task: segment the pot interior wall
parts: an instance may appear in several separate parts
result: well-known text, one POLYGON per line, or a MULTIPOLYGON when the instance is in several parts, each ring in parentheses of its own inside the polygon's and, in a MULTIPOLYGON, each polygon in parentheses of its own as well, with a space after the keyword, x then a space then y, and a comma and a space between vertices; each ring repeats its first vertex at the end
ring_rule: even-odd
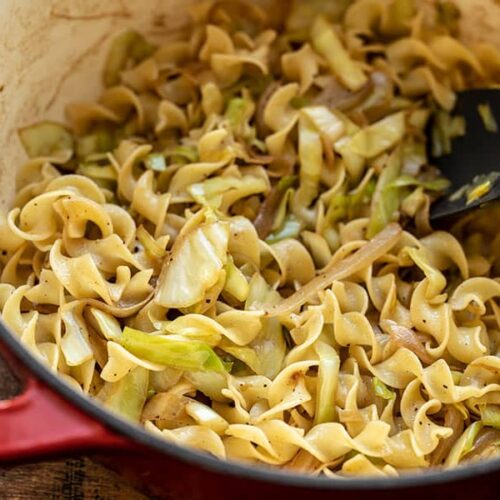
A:
POLYGON ((101 88, 101 70, 108 45, 115 35, 127 27, 132 27, 152 39, 164 39, 187 24, 188 20, 187 8, 194 0, 75 0, 1 0, 0 6, 0 208, 6 209, 14 193, 15 171, 26 159, 16 134, 17 128, 28 125, 40 119, 62 119, 65 104, 72 101, 95 100, 101 88))

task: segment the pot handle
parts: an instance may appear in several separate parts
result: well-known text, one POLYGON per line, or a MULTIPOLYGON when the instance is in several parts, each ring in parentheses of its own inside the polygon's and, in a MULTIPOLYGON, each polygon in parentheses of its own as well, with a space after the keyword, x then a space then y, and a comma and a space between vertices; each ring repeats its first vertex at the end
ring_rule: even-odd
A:
POLYGON ((10 400, 0 401, 0 462, 12 462, 46 456, 67 455, 73 452, 91 451, 121 448, 131 448, 131 443, 124 438, 114 433, 96 420, 81 411, 34 377, 2 347, 0 342, 0 360, 5 359, 9 367, 22 376, 23 392, 10 400))

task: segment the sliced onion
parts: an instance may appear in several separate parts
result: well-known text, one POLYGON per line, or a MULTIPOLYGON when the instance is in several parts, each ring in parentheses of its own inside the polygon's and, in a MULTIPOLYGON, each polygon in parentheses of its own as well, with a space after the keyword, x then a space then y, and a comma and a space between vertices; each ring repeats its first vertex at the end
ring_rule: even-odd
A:
POLYGON ((275 185, 267 195, 263 203, 262 203, 256 218, 253 223, 255 228, 256 229, 260 239, 266 240, 265 239, 271 232, 274 221, 274 217, 283 196, 284 192, 275 185))
POLYGON ((467 461, 475 459, 482 458, 487 449, 493 446, 498 446, 500 443, 500 430, 496 429, 486 429, 478 436, 474 443, 474 447, 472 451, 464 457, 464 461, 467 461))
POLYGON ((382 320, 381 325, 384 330, 390 335, 392 341, 397 345, 408 349, 418 356, 421 361, 427 364, 431 364, 435 361, 433 357, 429 355, 421 341, 417 338, 417 333, 391 320, 382 320))
POLYGON ((314 99, 314 105, 324 105, 331 109, 336 109, 340 111, 348 111, 359 105, 369 96, 373 89, 373 83, 370 79, 359 91, 351 91, 342 86, 335 77, 331 76, 326 80, 322 90, 314 99))
POLYGON ((265 314, 270 317, 288 314, 292 312, 300 307, 316 294, 327 287, 334 281, 344 279, 365 268, 384 255, 392 249, 398 241, 402 232, 401 227, 396 223, 391 223, 374 238, 352 255, 334 264, 312 280, 292 295, 275 305, 271 305, 264 308, 265 314))
POLYGON ((431 456, 430 459, 432 465, 439 465, 445 460, 456 441, 462 435, 464 428, 464 422, 461 413, 453 406, 447 406, 445 410, 444 426, 452 429, 453 431, 452 435, 445 439, 441 440, 431 456))
POLYGON ((295 177, 291 176, 284 176, 279 183, 274 186, 269 192, 260 207, 259 212, 253 223, 258 233, 260 239, 265 240, 272 231, 276 216, 283 198, 287 192, 288 188, 292 186, 295 181, 295 177))

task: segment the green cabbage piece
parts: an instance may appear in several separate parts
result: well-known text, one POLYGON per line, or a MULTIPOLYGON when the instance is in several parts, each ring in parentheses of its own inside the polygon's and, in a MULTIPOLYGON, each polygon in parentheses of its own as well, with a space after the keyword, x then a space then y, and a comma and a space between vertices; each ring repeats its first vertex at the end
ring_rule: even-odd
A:
POLYGON ((466 123, 464 117, 460 116, 453 116, 448 112, 443 110, 439 110, 435 112, 433 124, 431 131, 432 147, 432 155, 436 158, 450 154, 452 151, 452 143, 453 139, 465 135, 466 131, 466 123))
POLYGON ((247 281, 245 277, 241 271, 236 267, 232 259, 229 259, 225 267, 226 273, 226 279, 224 287, 225 291, 241 302, 245 301, 248 295, 249 290, 249 286, 247 281))
POLYGON ((147 253, 156 258, 162 259, 166 256, 167 252, 142 225, 140 225, 136 231, 136 238, 141 244, 144 248, 147 253))
POLYGON ((295 197, 295 203, 306 209, 317 196, 319 188, 321 172, 323 165, 323 148, 320 134, 310 116, 303 115, 300 119, 299 124, 299 150, 300 170, 299 174, 300 184, 295 197))
POLYGON ((93 163, 91 164, 84 164, 79 165, 77 170, 77 174, 83 175, 92 179, 96 180, 113 181, 117 181, 117 174, 111 165, 101 165, 93 163))
POLYGON ((326 218, 329 223, 333 224, 345 218, 352 219, 356 218, 362 209, 372 198, 375 188, 376 182, 374 179, 370 179, 361 189, 358 188, 354 191, 346 194, 342 191, 334 195, 330 201, 326 214, 326 218))
POLYGON ((196 202, 214 209, 219 208, 222 202, 223 196, 226 192, 232 191, 236 191, 240 198, 242 198, 261 193, 268 189, 268 184, 263 178, 251 175, 246 175, 241 178, 233 177, 224 177, 220 176, 211 178, 201 183, 192 184, 187 189, 196 202))
POLYGON ((352 60, 349 54, 342 44, 333 27, 323 16, 318 16, 312 25, 311 34, 311 39, 314 49, 325 58, 332 72, 346 88, 352 91, 357 91, 367 83, 368 79, 361 66, 357 61, 352 60))
POLYGON ((105 86, 110 87, 120 83, 120 73, 125 70, 129 61, 133 61, 136 65, 154 53, 156 47, 148 42, 143 36, 136 32, 131 30, 127 30, 118 36, 113 40, 109 50, 105 64, 105 68, 103 77, 105 86))
POLYGON ((492 111, 489 103, 483 103, 478 106, 478 112, 483 122, 484 127, 487 132, 494 133, 498 133, 498 129, 499 130, 497 121, 492 111))
POLYGON ((123 332, 122 336, 117 340, 122 346, 132 354, 137 357, 151 362, 186 370, 225 372, 226 366, 209 345, 200 342, 169 339, 168 336, 149 334, 141 331, 126 327, 123 332))
POLYGON ((399 177, 401 165, 401 158, 400 151, 396 150, 389 158, 379 177, 372 200, 371 209, 371 215, 367 230, 367 237, 372 238, 379 232, 386 227, 388 223, 392 220, 394 214, 398 208, 400 203, 401 195, 399 190, 389 186, 399 177))
POLYGON ((116 147, 117 143, 113 131, 108 127, 101 126, 95 128, 92 132, 77 139, 76 144, 76 153, 78 158, 87 160, 89 156, 100 153, 106 153, 111 151, 116 147))
POLYGON ((120 325, 117 319, 113 316, 99 309, 93 307, 89 309, 90 314, 96 322, 96 329, 98 329, 103 337, 108 340, 115 340, 122 336, 122 330, 120 325))
POLYGON ((273 244, 285 239, 290 238, 297 239, 302 229, 302 223, 292 215, 288 215, 285 219, 281 227, 276 231, 272 233, 267 237, 265 241, 269 244, 273 244))
POLYGON ((403 138, 406 131, 405 112, 399 112, 392 115, 388 116, 369 126, 361 130, 354 135, 349 145, 351 150, 355 153, 365 158, 373 158, 389 150, 400 142, 403 138))
POLYGON ((225 375, 219 372, 195 371, 184 372, 184 377, 196 387, 196 389, 203 393, 213 401, 223 402, 227 402, 227 398, 222 393, 223 389, 227 388, 227 379, 225 375))
POLYGON ((113 383, 107 382, 105 384, 98 394, 97 397, 107 408, 119 414, 123 417, 135 421, 139 421, 142 413, 143 408, 148 396, 149 378, 149 371, 142 367, 137 367, 119 381, 113 383))
POLYGON ((256 374, 261 374, 260 361, 256 351, 250 347, 244 347, 232 345, 228 342, 222 342, 219 347, 222 350, 234 358, 232 373, 234 374, 243 371, 248 372, 247 367, 256 374))
MULTIPOLYGON (((249 346, 254 350, 259 361, 256 373, 272 379, 280 372, 284 362, 287 348, 281 324, 277 318, 263 319, 262 320, 262 330, 249 346)), ((256 273, 249 282, 249 290, 247 299, 245 305, 245 310, 259 310, 266 304, 277 304, 282 300, 280 294, 270 286, 260 274, 256 273)))
POLYGON ((48 121, 44 121, 27 127, 22 128, 18 131, 19 137, 24 148, 29 157, 33 158, 38 157, 49 157, 61 151, 73 150, 74 144, 73 137, 70 131, 64 126, 58 123, 48 121))
POLYGON ((315 345, 319 356, 318 379, 318 391, 316 397, 316 401, 315 424, 319 424, 333 421, 335 417, 335 397, 337 390, 338 380, 338 376, 340 365, 340 359, 338 354, 332 346, 320 341, 315 345))
POLYGON ((165 157, 162 153, 151 153, 146 156, 144 161, 144 165, 145 165, 147 169, 152 170, 157 172, 161 172, 165 171, 167 167, 165 157))
POLYGON ((477 437, 483 426, 483 421, 477 421, 468 426, 467 428, 453 445, 445 461, 445 467, 453 466, 458 464, 462 458, 472 450, 477 437))
POLYGON ((468 427, 462 436, 464 440, 462 450, 459 457, 462 457, 468 453, 473 449, 474 443, 479 433, 483 427, 483 421, 476 421, 468 427))
POLYGON ((172 163, 177 164, 195 163, 199 161, 198 151, 196 146, 191 146, 181 145, 165 151, 165 157, 170 159, 172 163))
POLYGON ((231 130, 236 137, 247 138, 251 135, 251 130, 249 126, 249 122, 252 117, 255 107, 255 106, 250 100, 240 97, 236 97, 229 100, 225 113, 225 118, 228 120, 231 130))
POLYGON ((310 122, 316 129, 316 131, 320 133, 322 138, 333 144, 341 138, 346 133, 347 126, 342 115, 338 115, 329 110, 326 106, 321 105, 319 106, 310 106, 303 110, 302 114, 307 116, 310 122))
POLYGON ((496 405, 482 405, 480 408, 481 420, 485 426, 492 427, 496 429, 500 429, 500 407, 496 405))
POLYGON ((412 175, 417 175, 420 171, 422 167, 428 163, 426 144, 422 142, 417 142, 416 140, 407 138, 402 145, 402 161, 403 163, 402 170, 412 175))
POLYGON ((349 195, 341 192, 334 195, 330 201, 329 205, 327 210, 326 217, 329 223, 333 224, 343 219, 347 216, 347 211, 350 204, 350 200, 349 195))
POLYGON ((393 188, 416 187, 422 187, 426 190, 431 191, 435 191, 439 192, 444 191, 449 187, 451 183, 448 179, 442 178, 435 179, 431 181, 426 181, 420 180, 411 176, 405 175, 399 177, 387 186, 388 189, 393 188))
POLYGON ((374 391, 376 395, 377 396, 387 400, 392 400, 396 398, 396 393, 388 388, 381 380, 376 377, 375 376, 372 380, 374 391))
POLYGON ((171 251, 170 258, 164 262, 163 269, 158 282, 155 300, 158 304, 168 308, 184 308, 192 306, 203 300, 206 292, 217 283, 220 278, 227 261, 227 252, 229 237, 229 223, 220 221, 216 221, 203 224, 185 234, 181 234, 176 240, 171 251))
MULTIPOLYGON (((285 221, 290 202, 293 198, 295 191, 292 187, 290 187, 283 191, 278 186, 278 190, 281 194, 281 198, 275 212, 271 227, 271 231, 276 231, 282 227, 285 221)), ((284 179, 277 185, 279 186, 284 179)))
MULTIPOLYGON (((399 176, 401 165, 401 156, 396 152, 390 158, 386 166, 379 177, 372 200, 371 210, 371 214, 366 237, 371 238, 384 228, 393 218, 394 214, 398 209, 402 200, 408 193, 408 188, 413 187, 425 189, 429 191, 443 192, 450 186, 450 182, 446 179, 440 178, 430 181, 424 181, 407 175, 399 176)), ((413 194, 418 193, 415 190, 413 194)))
POLYGON ((110 165, 101 165, 97 163, 84 163, 79 165, 76 171, 77 174, 82 175, 91 179, 100 187, 113 191, 116 190, 117 174, 114 168, 110 165))

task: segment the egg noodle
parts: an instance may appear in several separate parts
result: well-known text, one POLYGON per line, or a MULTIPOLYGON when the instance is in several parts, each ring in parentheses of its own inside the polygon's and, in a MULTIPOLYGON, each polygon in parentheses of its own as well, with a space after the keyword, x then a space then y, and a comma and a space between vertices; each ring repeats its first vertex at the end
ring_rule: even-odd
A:
POLYGON ((460 12, 448 1, 377 0, 284 2, 283 12, 266 12, 251 1, 220 1, 196 3, 191 30, 159 47, 132 31, 123 32, 111 45, 104 72, 105 89, 97 103, 79 102, 67 105, 68 126, 46 121, 18 131, 30 159, 18 174, 16 197, 11 210, 0 218, 0 306, 4 323, 39 360, 78 390, 168 440, 226 458, 327 476, 396 476, 408 470, 457 464, 495 455, 500 444, 500 234, 492 221, 500 219, 498 206, 463 218, 447 232, 431 228, 428 208, 449 186, 427 157, 426 130, 431 129, 433 155, 446 154, 467 124, 452 112, 459 89, 500 85, 500 52, 488 44, 464 45, 459 38, 460 12))

